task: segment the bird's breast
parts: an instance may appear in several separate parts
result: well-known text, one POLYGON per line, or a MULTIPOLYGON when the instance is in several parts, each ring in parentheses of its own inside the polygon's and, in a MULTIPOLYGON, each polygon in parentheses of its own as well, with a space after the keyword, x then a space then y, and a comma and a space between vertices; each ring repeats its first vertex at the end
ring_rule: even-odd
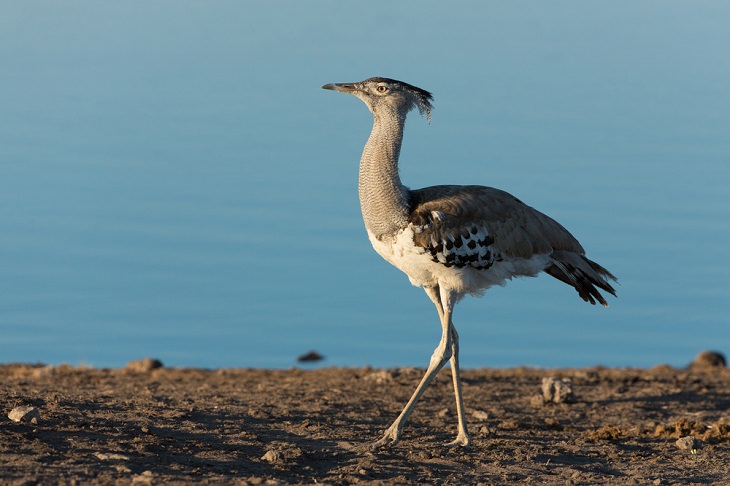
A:
POLYGON ((414 243, 414 228, 410 225, 392 235, 376 235, 368 230, 368 235, 371 243, 376 252, 385 260, 405 273, 409 278, 412 284, 418 286, 431 285, 437 283, 437 279, 433 271, 433 263, 430 256, 425 249, 414 243))

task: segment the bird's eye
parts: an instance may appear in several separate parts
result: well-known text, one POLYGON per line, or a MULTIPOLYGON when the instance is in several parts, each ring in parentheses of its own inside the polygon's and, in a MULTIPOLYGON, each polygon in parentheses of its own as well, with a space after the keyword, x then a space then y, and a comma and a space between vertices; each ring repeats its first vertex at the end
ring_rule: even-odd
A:
POLYGON ((376 89, 378 93, 383 93, 387 92, 388 89, 387 86, 383 85, 378 85, 376 89))

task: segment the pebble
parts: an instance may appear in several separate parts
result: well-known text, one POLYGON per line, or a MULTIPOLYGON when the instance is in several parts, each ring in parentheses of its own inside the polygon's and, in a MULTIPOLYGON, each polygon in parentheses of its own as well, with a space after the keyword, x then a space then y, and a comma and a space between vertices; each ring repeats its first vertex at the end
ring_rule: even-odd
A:
POLYGON ((35 368, 32 373, 33 378, 43 378, 47 377, 52 376, 56 373, 56 367, 52 365, 48 365, 37 368, 35 368))
POLYGON ((8 414, 8 418, 15 422, 19 422, 37 424, 40 420, 40 415, 39 411, 36 407, 30 406, 20 406, 12 409, 8 414))
POLYGON ((297 360, 299 362, 313 362, 320 361, 324 359, 324 356, 313 350, 305 354, 298 357, 297 360))
POLYGON ((542 389, 543 399, 545 403, 568 403, 574 401, 574 397, 572 383, 571 379, 563 378, 546 377, 542 379, 542 389))
POLYGON ((487 421, 489 417, 489 413, 485 411, 481 410, 473 410, 471 416, 477 421, 487 421))
POLYGON ((156 369, 163 368, 163 364, 160 360, 151 358, 146 358, 142 359, 129 362, 123 369, 130 372, 143 373, 147 373, 156 369))
POLYGON ((281 453, 278 451, 273 449, 268 451, 261 457, 261 459, 270 463, 274 463, 280 460, 281 458, 281 453))
POLYGON ((679 449, 684 450, 694 450, 698 449, 700 445, 700 441, 691 436, 686 436, 678 439, 675 444, 679 449))
POLYGON ((107 453, 97 452, 93 455, 101 460, 118 460, 127 461, 131 459, 129 457, 121 454, 113 453, 107 453))
POLYGON ((385 370, 376 370, 378 371, 373 371, 363 376, 363 380, 371 381, 377 384, 388 384, 394 382, 394 375, 391 371, 385 370))
POLYGON ((155 483, 154 479, 154 472, 147 470, 139 474, 132 477, 132 485, 151 485, 155 483))
POLYGON ((724 367, 727 365, 727 361, 722 353, 715 351, 709 351, 705 350, 700 352, 694 359, 690 365, 690 367, 697 368, 703 368, 724 367))

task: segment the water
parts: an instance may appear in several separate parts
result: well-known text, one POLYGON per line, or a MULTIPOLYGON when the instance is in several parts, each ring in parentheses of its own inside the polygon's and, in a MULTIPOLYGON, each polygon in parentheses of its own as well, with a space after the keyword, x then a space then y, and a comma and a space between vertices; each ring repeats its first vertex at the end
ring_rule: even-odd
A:
POLYGON ((704 347, 730 352, 728 257, 730 234, 730 116, 727 7, 726 3, 632 2, 473 3, 457 9, 434 2, 375 3, 366 10, 354 4, 282 2, 157 2, 17 2, 6 5, 0 18, 0 265, 0 360, 116 366, 150 355, 172 366, 289 367, 307 350, 317 349, 331 366, 424 366, 441 335, 435 311, 423 292, 372 252, 361 224, 356 193, 357 164, 372 118, 359 100, 319 89, 324 83, 354 81, 378 74, 401 79, 435 92, 433 124, 411 115, 402 156, 402 180, 412 187, 443 183, 479 183, 504 189, 559 220, 580 239, 590 255, 620 277, 619 295, 607 310, 583 304, 573 290, 546 276, 516 281, 459 304, 455 314, 465 366, 649 366, 659 363, 683 365, 704 347))

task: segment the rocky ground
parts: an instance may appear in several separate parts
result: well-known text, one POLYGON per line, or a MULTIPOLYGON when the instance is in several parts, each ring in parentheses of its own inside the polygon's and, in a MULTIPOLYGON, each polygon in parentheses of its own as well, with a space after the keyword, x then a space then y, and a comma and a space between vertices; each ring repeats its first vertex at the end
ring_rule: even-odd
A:
POLYGON ((683 370, 662 366, 650 369, 484 369, 463 371, 464 393, 473 445, 467 450, 444 447, 455 435, 456 417, 449 370, 442 371, 422 399, 404 431, 401 442, 389 449, 374 451, 368 449, 400 411, 421 376, 423 369, 317 369, 313 370, 171 369, 147 359, 122 369, 93 369, 16 364, 0 366, 0 475, 6 484, 167 484, 182 483, 225 484, 419 484, 730 484, 730 368, 708 364, 683 370))

